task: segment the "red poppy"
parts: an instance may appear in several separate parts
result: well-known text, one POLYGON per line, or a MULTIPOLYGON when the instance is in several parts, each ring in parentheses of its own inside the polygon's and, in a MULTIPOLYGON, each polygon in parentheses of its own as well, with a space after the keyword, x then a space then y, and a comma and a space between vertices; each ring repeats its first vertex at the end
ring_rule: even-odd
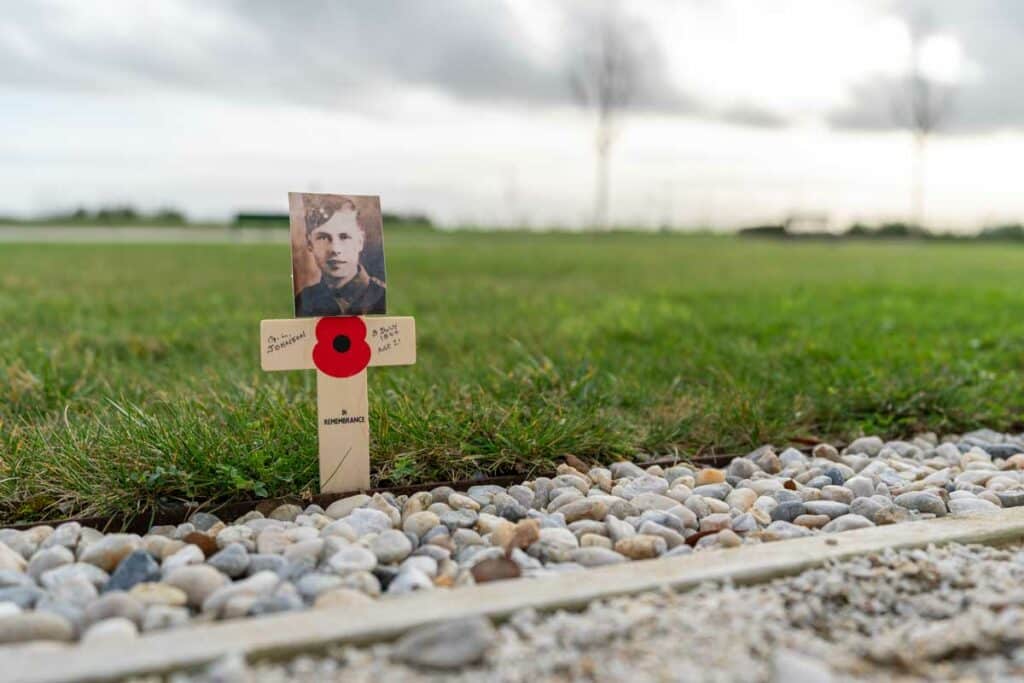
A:
POLYGON ((366 368, 370 361, 371 350, 366 341, 366 325, 360 317, 323 317, 317 323, 315 332, 317 341, 312 353, 314 365, 321 371, 329 376, 341 378, 354 376, 366 368))

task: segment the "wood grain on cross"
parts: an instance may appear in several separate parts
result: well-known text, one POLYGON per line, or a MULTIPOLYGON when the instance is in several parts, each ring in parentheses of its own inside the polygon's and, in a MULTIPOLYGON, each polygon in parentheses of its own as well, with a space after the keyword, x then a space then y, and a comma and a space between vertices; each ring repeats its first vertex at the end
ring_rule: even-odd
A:
MULTIPOLYGON (((317 338, 318 323, 324 318, 268 319, 261 321, 261 366, 264 371, 315 369, 317 373, 317 390, 319 449, 319 468, 322 493, 340 493, 369 488, 370 483, 368 390, 366 367, 347 377, 332 376, 322 371, 314 360, 314 348, 319 343, 333 344, 334 350, 345 351, 360 341, 340 337, 327 340, 317 338)), ((414 365, 416 358, 415 320, 411 317, 360 317, 366 328, 365 340, 370 350, 368 366, 414 365)))

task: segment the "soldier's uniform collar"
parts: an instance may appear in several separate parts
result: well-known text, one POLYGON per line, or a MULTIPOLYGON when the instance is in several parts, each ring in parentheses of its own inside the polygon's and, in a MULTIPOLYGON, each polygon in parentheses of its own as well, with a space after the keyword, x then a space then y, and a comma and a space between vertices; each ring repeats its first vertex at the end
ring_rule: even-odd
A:
POLYGON ((342 314, 346 313, 355 301, 366 292, 370 285, 370 276, 360 263, 356 275, 344 284, 336 289, 329 286, 323 277, 321 280, 325 286, 337 303, 342 314))

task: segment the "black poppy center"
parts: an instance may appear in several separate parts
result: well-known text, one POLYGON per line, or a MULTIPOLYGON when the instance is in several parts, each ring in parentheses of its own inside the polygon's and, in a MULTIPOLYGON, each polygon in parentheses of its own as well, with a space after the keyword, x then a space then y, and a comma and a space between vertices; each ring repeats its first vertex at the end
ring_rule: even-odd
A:
POLYGON ((337 335, 333 341, 333 348, 340 353, 345 353, 351 348, 351 341, 347 335, 337 335))

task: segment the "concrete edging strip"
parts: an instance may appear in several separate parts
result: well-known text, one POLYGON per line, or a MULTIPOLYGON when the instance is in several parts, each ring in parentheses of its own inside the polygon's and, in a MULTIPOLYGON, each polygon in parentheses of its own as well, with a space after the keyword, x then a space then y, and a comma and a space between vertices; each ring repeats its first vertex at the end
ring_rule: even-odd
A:
POLYGON ((98 681, 200 666, 232 651, 251 656, 275 656, 336 643, 363 643, 395 638, 413 628, 437 621, 475 616, 501 618, 527 606, 542 610, 579 607, 597 599, 666 588, 685 590, 707 581, 731 580, 735 583, 757 583, 796 573, 838 559, 885 550, 957 542, 996 544, 1024 540, 1024 506, 986 515, 949 517, 693 554, 686 556, 617 564, 543 579, 504 581, 451 590, 440 590, 381 600, 366 606, 313 610, 208 624, 144 635, 133 641, 76 645, 34 644, 0 647, 0 678, 11 683, 98 681))

